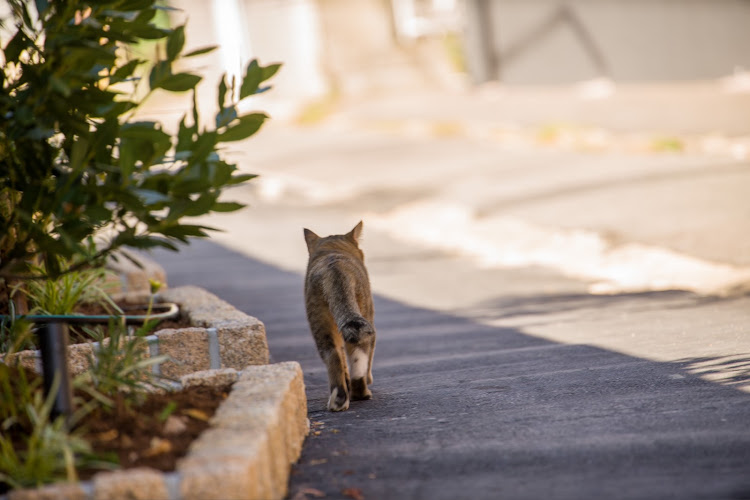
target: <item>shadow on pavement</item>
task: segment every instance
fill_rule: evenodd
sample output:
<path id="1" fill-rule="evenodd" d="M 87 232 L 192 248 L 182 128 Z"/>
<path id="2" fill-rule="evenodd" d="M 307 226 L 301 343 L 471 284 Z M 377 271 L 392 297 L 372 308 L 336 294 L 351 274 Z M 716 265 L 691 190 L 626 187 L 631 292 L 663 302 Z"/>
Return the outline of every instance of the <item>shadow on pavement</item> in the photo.
<path id="1" fill-rule="evenodd" d="M 378 333 L 372 401 L 354 402 L 347 413 L 326 412 L 327 379 L 307 328 L 302 299 L 302 277 L 247 257 L 211 242 L 197 241 L 177 255 L 161 251 L 154 255 L 167 271 L 170 286 L 200 285 L 265 323 L 273 361 L 299 360 L 304 372 L 312 431 L 290 481 L 290 497 L 297 500 L 325 494 L 325 498 L 405 499 L 588 498 L 750 499 L 750 394 L 692 376 L 696 362 L 709 366 L 722 360 L 684 360 L 679 363 L 658 363 L 587 345 L 557 343 L 525 334 L 517 329 L 486 326 L 467 319 L 409 306 L 376 296 L 376 325 Z M 551 303 L 546 297 L 537 304 L 525 303 L 528 315 Z M 743 378 L 748 376 L 749 359 L 736 361 Z M 568 299 L 555 307 L 574 307 Z"/>
<path id="2" fill-rule="evenodd" d="M 692 374 L 720 382 L 725 385 L 736 386 L 745 386 L 750 385 L 750 354 L 738 355 L 688 358 L 679 360 L 675 363 L 682 365 L 682 369 Z"/>

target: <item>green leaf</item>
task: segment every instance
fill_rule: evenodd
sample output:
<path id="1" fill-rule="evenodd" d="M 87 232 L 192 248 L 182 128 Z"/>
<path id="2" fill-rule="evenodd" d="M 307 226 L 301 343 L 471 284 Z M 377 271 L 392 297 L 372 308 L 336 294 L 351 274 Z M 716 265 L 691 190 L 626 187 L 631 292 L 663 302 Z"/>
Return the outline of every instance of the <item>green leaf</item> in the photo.
<path id="1" fill-rule="evenodd" d="M 45 255 L 45 268 L 48 275 L 53 279 L 59 276 L 61 272 L 60 265 L 60 261 L 56 255 L 49 253 Z"/>
<path id="2" fill-rule="evenodd" d="M 248 65 L 240 90 L 240 100 L 241 100 L 251 95 L 255 94 L 260 84 L 263 80 L 263 69 L 258 64 L 257 59 L 253 59 Z"/>
<path id="3" fill-rule="evenodd" d="M 135 70 L 137 66 L 144 61 L 138 59 L 134 59 L 119 67 L 112 75 L 110 79 L 110 83 L 114 84 L 123 81 L 132 77 Z"/>
<path id="4" fill-rule="evenodd" d="M 137 237 L 133 237 L 122 243 L 122 246 L 127 246 L 140 249 L 149 249 L 157 247 L 163 247 L 174 251 L 178 251 L 178 249 L 173 243 L 166 239 L 153 236 L 139 236 Z"/>
<path id="5" fill-rule="evenodd" d="M 222 109 L 216 116 L 216 129 L 224 127 L 228 125 L 237 118 L 237 113 L 235 108 L 236 107 L 232 106 L 227 108 Z"/>
<path id="6" fill-rule="evenodd" d="M 124 138 L 120 140 L 119 149 L 119 167 L 123 180 L 123 184 L 126 185 L 130 184 L 130 179 L 132 175 L 137 158 L 138 146 L 138 142 L 130 139 Z"/>
<path id="7" fill-rule="evenodd" d="M 136 122 L 132 122 L 126 123 L 121 126 L 121 136 L 123 137 L 152 140 L 153 139 L 159 139 L 164 136 L 169 137 L 166 133 L 160 130 L 160 124 L 152 121 L 138 121 Z"/>
<path id="8" fill-rule="evenodd" d="M 189 178 L 191 179 L 181 180 L 172 186 L 172 192 L 176 195 L 183 196 L 191 194 L 203 192 L 211 188 L 211 183 L 203 178 Z M 184 209 L 187 211 L 193 206 L 193 201 L 189 206 Z M 201 213 L 205 213 L 205 209 L 204 211 Z"/>
<path id="9" fill-rule="evenodd" d="M 217 49 L 219 47 L 214 45 L 215 46 L 211 46 L 200 48 L 201 49 L 194 50 L 182 56 L 184 58 L 192 57 L 209 53 Z"/>
<path id="10" fill-rule="evenodd" d="M 171 147 L 171 136 L 158 128 L 159 124 L 152 122 L 135 122 L 122 125 L 120 132 L 119 155 L 119 165 L 122 175 L 124 185 L 129 185 L 137 162 L 141 162 L 143 168 L 147 169 L 155 161 L 163 156 Z"/>
<path id="11" fill-rule="evenodd" d="M 185 151 L 189 148 L 193 141 L 193 136 L 197 131 L 197 127 L 193 126 L 186 126 L 186 115 L 183 115 L 179 125 L 178 134 L 178 142 L 176 148 L 175 159 L 177 160 L 189 158 L 189 151 Z M 187 152 L 187 158 L 185 156 Z"/>
<path id="12" fill-rule="evenodd" d="M 87 206 L 85 209 L 85 213 L 88 218 L 92 223 L 97 224 L 101 222 L 110 220 L 112 216 L 112 212 L 104 206 L 98 205 L 94 205 L 92 206 Z"/>
<path id="13" fill-rule="evenodd" d="M 149 84 L 151 89 L 155 89 L 160 87 L 162 81 L 163 81 L 171 75 L 171 67 L 169 61 L 158 61 L 152 68 L 149 75 Z"/>
<path id="14" fill-rule="evenodd" d="M 219 135 L 218 140 L 221 142 L 229 142 L 242 140 L 256 133 L 261 127 L 268 116 L 262 113 L 253 113 L 240 117 L 237 124 L 230 127 L 223 133 Z"/>
<path id="15" fill-rule="evenodd" d="M 231 178 L 232 173 L 236 170 L 235 166 L 220 160 L 216 154 L 210 167 L 210 169 L 212 186 L 218 189 L 227 183 Z"/>
<path id="16" fill-rule="evenodd" d="M 213 231 L 216 229 L 206 226 L 182 224 L 168 227 L 160 231 L 160 233 L 166 236 L 176 238 L 182 241 L 186 241 L 187 237 L 209 237 L 205 230 L 209 230 Z"/>
<path id="17" fill-rule="evenodd" d="M 166 48 L 167 54 L 167 59 L 170 61 L 174 61 L 178 57 L 184 46 L 185 42 L 185 35 L 184 31 L 185 29 L 184 25 L 176 28 L 170 34 L 167 39 L 167 44 Z"/>
<path id="18" fill-rule="evenodd" d="M 192 98 L 192 110 L 193 122 L 193 126 L 197 129 L 199 122 L 200 124 L 199 118 L 199 114 L 197 102 L 197 92 L 194 88 Z"/>
<path id="19" fill-rule="evenodd" d="M 264 81 L 269 79 L 277 73 L 281 66 L 281 64 L 274 64 L 264 67 L 259 66 L 257 60 L 254 60 L 249 63 L 240 91 L 240 100 L 252 95 L 263 92 L 269 89 L 269 87 L 260 88 L 260 84 Z"/>
<path id="20" fill-rule="evenodd" d="M 77 171 L 80 169 L 89 150 L 89 144 L 88 140 L 80 136 L 74 143 L 71 149 L 70 166 L 73 171 Z"/>
<path id="21" fill-rule="evenodd" d="M 276 74 L 282 65 L 283 64 L 277 63 L 276 64 L 272 64 L 263 68 L 262 69 L 262 81 L 268 80 Z"/>
<path id="22" fill-rule="evenodd" d="M 218 140 L 216 131 L 206 131 L 199 135 L 196 140 L 192 143 L 190 148 L 193 153 L 192 158 L 195 163 L 204 161 L 215 148 Z"/>
<path id="23" fill-rule="evenodd" d="M 247 206 L 241 203 L 233 202 L 217 202 L 211 207 L 211 211 L 218 212 L 230 212 L 238 210 Z"/>
<path id="24" fill-rule="evenodd" d="M 220 82 L 217 95 L 218 109 L 223 110 L 225 105 L 227 89 L 226 80 L 226 76 L 227 75 L 223 74 Z M 217 120 L 218 122 L 218 117 Z"/>
<path id="25" fill-rule="evenodd" d="M 191 217 L 197 217 L 208 213 L 218 197 L 218 193 L 209 193 L 211 192 L 203 194 L 191 203 L 185 212 L 185 215 Z"/>
<path id="26" fill-rule="evenodd" d="M 227 182 L 227 186 L 235 185 L 243 183 L 259 176 L 255 174 L 238 174 L 240 175 L 235 175 L 231 177 L 229 181 Z"/>
<path id="27" fill-rule="evenodd" d="M 157 40 L 163 38 L 169 34 L 168 30 L 161 29 L 154 26 L 150 24 L 142 25 L 134 23 L 130 23 L 132 27 L 131 33 L 136 37 L 148 40 Z"/>
<path id="28" fill-rule="evenodd" d="M 194 89 L 202 79 L 202 77 L 187 73 L 177 73 L 179 74 L 170 75 L 159 83 L 159 87 L 172 92 L 181 92 Z"/>

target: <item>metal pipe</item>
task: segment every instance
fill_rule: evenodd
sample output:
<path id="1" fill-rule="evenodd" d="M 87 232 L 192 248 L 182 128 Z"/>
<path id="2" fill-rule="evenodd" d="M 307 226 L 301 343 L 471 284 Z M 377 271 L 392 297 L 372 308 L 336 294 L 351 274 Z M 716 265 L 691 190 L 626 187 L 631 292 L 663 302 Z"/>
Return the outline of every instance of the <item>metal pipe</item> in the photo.
<path id="1" fill-rule="evenodd" d="M 49 395 L 53 388 L 57 376 L 58 383 L 57 392 L 54 399 L 50 416 L 52 420 L 63 414 L 68 419 L 73 413 L 73 403 L 71 383 L 67 360 L 68 330 L 66 323 L 57 322 L 53 323 L 40 324 L 36 332 L 38 337 L 41 354 L 45 396 Z"/>
<path id="2" fill-rule="evenodd" d="M 57 323 L 61 322 L 73 324 L 106 324 L 113 319 L 123 318 L 126 324 L 142 325 L 148 320 L 157 320 L 172 319 L 179 316 L 179 308 L 176 304 L 170 303 L 159 303 L 153 305 L 153 312 L 149 315 L 119 315 L 115 314 L 107 315 L 82 315 L 78 314 L 62 315 L 26 315 L 21 317 L 37 324 L 53 323 Z M 8 318 L 8 315 L 0 315 L 0 320 Z"/>

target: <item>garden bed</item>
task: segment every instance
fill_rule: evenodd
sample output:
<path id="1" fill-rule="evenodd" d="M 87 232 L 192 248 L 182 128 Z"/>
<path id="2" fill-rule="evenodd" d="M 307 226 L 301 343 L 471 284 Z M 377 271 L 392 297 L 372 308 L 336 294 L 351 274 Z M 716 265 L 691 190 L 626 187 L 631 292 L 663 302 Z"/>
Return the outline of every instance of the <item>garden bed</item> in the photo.
<path id="1" fill-rule="evenodd" d="M 68 498 L 77 500 L 131 498 L 154 499 L 184 499 L 283 498 L 286 493 L 290 465 L 297 460 L 309 426 L 302 373 L 298 363 L 267 364 L 269 357 L 263 322 L 243 313 L 201 288 L 188 286 L 168 290 L 159 295 L 159 300 L 178 303 L 182 319 L 187 318 L 192 327 L 160 330 L 149 336 L 149 356 L 167 355 L 171 358 L 156 367 L 160 374 L 179 381 L 182 387 L 208 386 L 219 387 L 234 383 L 231 391 L 210 420 L 208 429 L 193 442 L 187 456 L 178 460 L 176 471 L 166 473 L 145 467 L 96 473 L 91 480 L 73 484 L 59 483 L 35 489 L 13 490 L 6 495 L 9 500 Z M 89 343 L 69 346 L 69 363 L 72 374 L 80 373 L 89 365 L 89 356 L 97 346 Z M 16 354 L 22 365 L 33 369 L 38 368 L 38 354 L 34 351 L 24 351 Z"/>
<path id="2" fill-rule="evenodd" d="M 230 369 L 199 372 L 182 377 L 181 382 L 186 387 L 220 385 L 235 381 L 232 390 L 210 421 L 210 425 L 191 446 L 187 456 L 178 461 L 176 471 L 164 473 L 146 467 L 97 473 L 92 480 L 75 483 L 59 483 L 35 489 L 13 490 L 7 496 L 7 500 L 115 500 L 119 499 L 178 500 L 282 499 L 286 495 L 290 467 L 298 458 L 309 426 L 302 371 L 296 361 L 270 365 L 250 366 L 240 372 Z"/>

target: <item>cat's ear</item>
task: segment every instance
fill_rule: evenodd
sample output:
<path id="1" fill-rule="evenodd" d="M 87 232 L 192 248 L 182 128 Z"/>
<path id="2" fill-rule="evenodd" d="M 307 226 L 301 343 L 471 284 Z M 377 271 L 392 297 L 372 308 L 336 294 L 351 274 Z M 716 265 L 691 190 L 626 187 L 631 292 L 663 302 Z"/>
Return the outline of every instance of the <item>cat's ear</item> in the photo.
<path id="1" fill-rule="evenodd" d="M 363 226 L 363 222 L 361 221 L 346 235 L 349 237 L 356 243 L 359 243 L 359 240 L 362 232 Z"/>
<path id="2" fill-rule="evenodd" d="M 312 231 L 304 227 L 304 235 L 307 246 L 310 253 L 314 245 L 320 238 L 319 236 Z"/>

